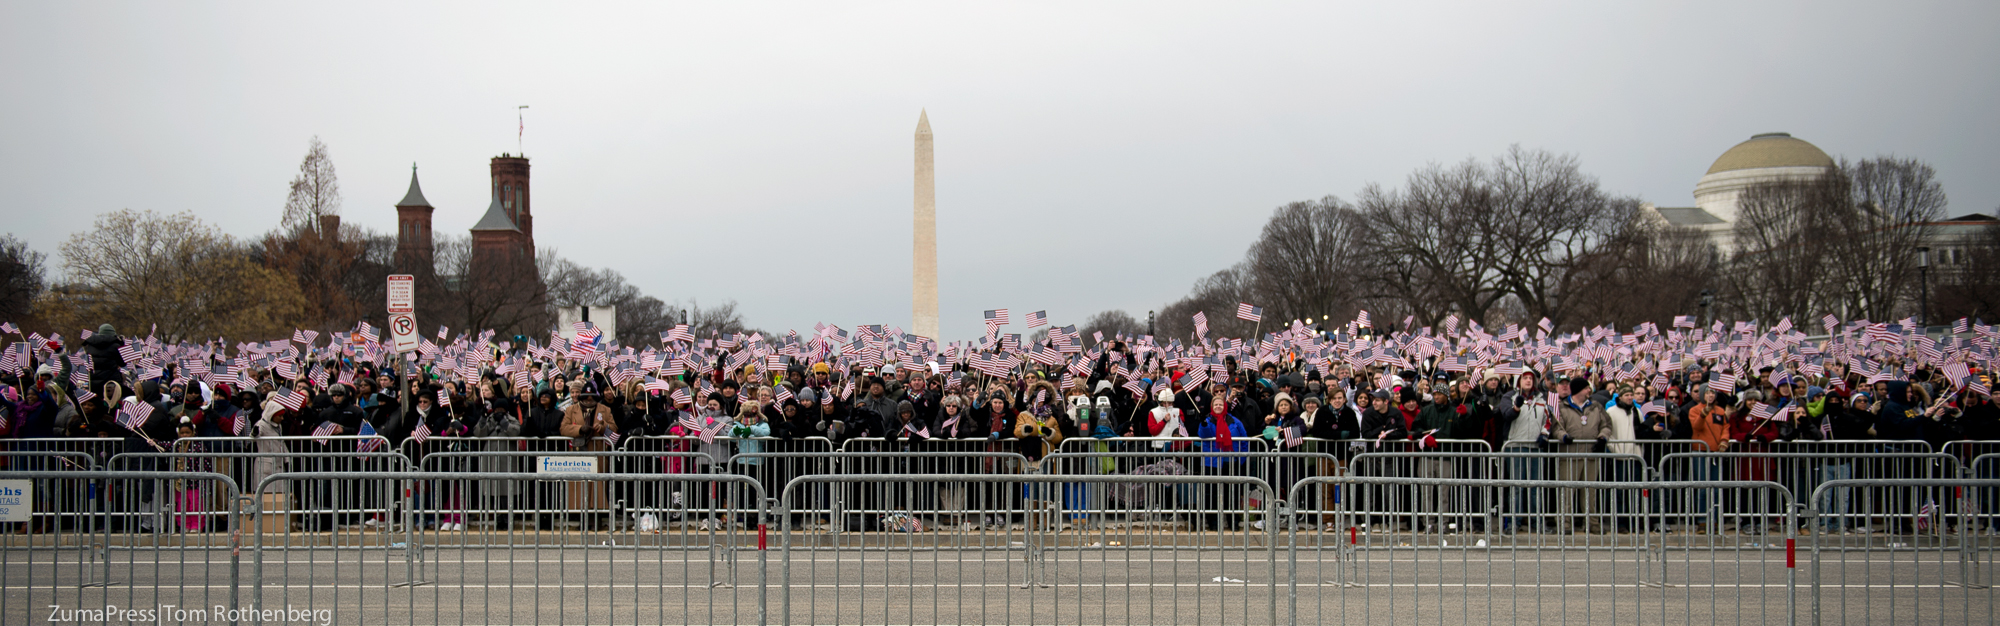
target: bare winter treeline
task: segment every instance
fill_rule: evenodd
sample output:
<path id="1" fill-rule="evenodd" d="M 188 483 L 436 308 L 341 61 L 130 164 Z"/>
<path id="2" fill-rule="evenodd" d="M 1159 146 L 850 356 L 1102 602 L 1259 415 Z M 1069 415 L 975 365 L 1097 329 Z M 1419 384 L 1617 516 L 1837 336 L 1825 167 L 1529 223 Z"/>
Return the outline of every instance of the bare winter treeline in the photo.
<path id="1" fill-rule="evenodd" d="M 358 319 L 386 326 L 386 277 L 405 272 L 422 277 L 418 290 L 419 324 L 540 336 L 553 326 L 556 306 L 616 306 L 619 340 L 634 344 L 653 339 L 684 316 L 702 328 L 736 333 L 746 329 L 733 301 L 705 308 L 691 301 L 678 306 L 644 294 L 616 271 L 591 269 L 562 258 L 551 248 L 541 248 L 533 271 L 474 281 L 470 237 L 464 234 L 435 241 L 432 267 L 398 267 L 395 237 L 341 222 L 339 183 L 326 145 L 313 139 L 273 230 L 252 240 L 232 237 L 191 213 L 164 215 L 149 211 L 123 210 L 98 216 L 89 230 L 75 234 L 58 249 L 63 280 L 50 284 L 43 257 L 10 236 L 0 240 L 1 321 L 18 321 L 24 329 L 69 334 L 110 322 L 124 332 L 147 333 L 156 327 L 162 338 L 174 341 L 226 337 L 240 341 L 289 335 L 294 328 L 333 331 L 350 329 Z"/>
<path id="2" fill-rule="evenodd" d="M 1704 290 L 1713 293 L 1712 317 L 1745 319 L 1816 318 L 1825 314 L 1881 320 L 1915 315 L 1919 307 L 1917 248 L 1934 239 L 1931 223 L 1945 218 L 1946 198 L 1930 167 L 1916 160 L 1887 157 L 1837 165 L 1816 179 L 1770 183 L 1747 190 L 1730 236 L 1737 245 L 1716 245 L 1707 232 L 1666 224 L 1634 198 L 1609 193 L 1570 156 L 1517 148 L 1491 160 L 1428 167 L 1413 174 L 1400 189 L 1369 184 L 1351 202 L 1333 196 L 1278 207 L 1241 262 L 1198 281 L 1191 294 L 1160 309 L 1153 331 L 1174 338 L 1192 334 L 1191 316 L 1200 310 L 1222 336 L 1248 336 L 1253 325 L 1234 317 L 1239 301 L 1263 306 L 1267 330 L 1296 319 L 1339 325 L 1368 310 L 1377 327 L 1436 325 L 1449 314 L 1484 323 L 1533 323 L 1545 317 L 1564 328 L 1611 323 L 1627 326 L 1699 313 Z M 2000 286 L 2000 230 L 1986 228 L 1977 241 L 1963 242 L 1971 258 L 1955 268 L 1931 268 L 1932 320 L 1994 315 L 1994 286 Z"/>

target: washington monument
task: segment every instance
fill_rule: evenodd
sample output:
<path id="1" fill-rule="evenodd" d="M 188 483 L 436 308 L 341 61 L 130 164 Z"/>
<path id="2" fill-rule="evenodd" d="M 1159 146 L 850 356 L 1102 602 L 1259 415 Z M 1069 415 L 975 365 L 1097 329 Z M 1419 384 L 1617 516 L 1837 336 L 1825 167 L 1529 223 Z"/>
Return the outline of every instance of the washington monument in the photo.
<path id="1" fill-rule="evenodd" d="M 938 287 L 936 257 L 936 212 L 934 191 L 933 138 L 926 112 L 921 111 L 915 137 L 912 308 L 912 333 L 934 339 L 939 337 Z"/>

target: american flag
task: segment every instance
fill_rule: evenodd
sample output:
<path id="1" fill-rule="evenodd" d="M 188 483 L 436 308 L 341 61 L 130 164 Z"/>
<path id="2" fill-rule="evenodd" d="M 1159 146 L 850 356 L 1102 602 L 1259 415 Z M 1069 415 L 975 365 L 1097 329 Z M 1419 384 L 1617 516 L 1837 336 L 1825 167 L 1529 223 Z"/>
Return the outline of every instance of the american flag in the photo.
<path id="1" fill-rule="evenodd" d="M 1205 312 L 1198 311 L 1193 316 L 1193 322 L 1198 336 L 1205 336 L 1208 332 L 1208 324 Z"/>
<path id="2" fill-rule="evenodd" d="M 1003 308 L 995 310 L 987 310 L 983 312 L 983 318 L 987 326 L 991 327 L 1004 326 L 1010 324 L 1010 317 L 1008 309 Z"/>
<path id="3" fill-rule="evenodd" d="M 0 332 L 11 334 L 19 334 L 19 328 L 14 323 L 8 322 L 9 323 L 0 324 Z"/>
<path id="4" fill-rule="evenodd" d="M 378 438 L 373 438 L 379 435 L 370 422 L 363 421 L 360 427 L 358 434 L 362 437 L 369 438 L 361 440 L 356 449 L 357 452 L 371 452 L 382 448 L 385 444 L 383 440 Z"/>
<path id="5" fill-rule="evenodd" d="M 1770 405 L 1760 402 L 1754 402 L 1750 412 L 1750 416 L 1756 419 L 1763 420 L 1769 420 L 1774 417 L 1774 413 L 1773 409 Z"/>
<path id="6" fill-rule="evenodd" d="M 1961 334 L 1969 332 L 1970 328 L 1968 319 L 1961 317 L 1953 325 L 1953 334 Z"/>
<path id="7" fill-rule="evenodd" d="M 151 416 L 153 407 L 134 398 L 127 398 L 118 413 L 118 423 L 137 434 Z"/>
<path id="8" fill-rule="evenodd" d="M 436 334 L 436 339 L 439 341 L 443 341 L 446 337 L 448 333 L 448 327 L 441 324 Z"/>
<path id="9" fill-rule="evenodd" d="M 1263 309 L 1246 303 L 1239 303 L 1236 313 L 1236 317 L 1247 321 L 1260 322 L 1263 313 Z"/>
<path id="10" fill-rule="evenodd" d="M 450 396 L 444 389 L 437 390 L 438 406 L 447 408 L 451 407 Z"/>
<path id="11" fill-rule="evenodd" d="M 1654 400 L 1644 404 L 1640 408 L 1640 416 L 1652 414 L 1666 415 L 1667 411 L 1663 400 Z"/>
<path id="12" fill-rule="evenodd" d="M 607 428 L 604 435 L 611 447 L 617 447 L 619 443 L 622 439 L 622 435 L 614 429 Z"/>
<path id="13" fill-rule="evenodd" d="M 1822 318 L 1822 324 L 1830 335 L 1832 330 L 1839 325 L 1840 321 L 1838 317 L 1832 314 L 1828 314 Z"/>
<path id="14" fill-rule="evenodd" d="M 688 324 L 678 324 L 673 327 L 664 334 L 663 339 L 663 343 L 669 343 L 678 341 L 693 342 L 694 338 Z"/>
<path id="15" fill-rule="evenodd" d="M 419 421 L 410 434 L 410 438 L 419 444 L 424 442 L 433 434 L 427 422 Z"/>
<path id="16" fill-rule="evenodd" d="M 1030 313 L 1027 317 L 1028 328 L 1036 328 L 1048 325 L 1047 312 L 1044 310 Z"/>
<path id="17" fill-rule="evenodd" d="M 788 387 L 781 385 L 776 387 L 774 397 L 774 401 L 781 405 L 786 401 L 791 399 L 795 396 Z"/>
<path id="18" fill-rule="evenodd" d="M 688 388 L 684 387 L 673 391 L 670 396 L 672 402 L 676 405 L 687 404 L 691 404 L 692 400 L 692 395 Z"/>
<path id="19" fill-rule="evenodd" d="M 308 331 L 300 329 L 296 329 L 291 341 L 309 346 L 314 342 L 319 334 L 317 331 Z"/>
<path id="20" fill-rule="evenodd" d="M 279 404 L 293 411 L 301 411 L 307 399 L 306 394 L 301 393 L 293 389 L 288 389 L 276 399 Z"/>
<path id="21" fill-rule="evenodd" d="M 247 410 L 238 410 L 231 416 L 233 434 L 238 437 L 247 436 L 249 432 L 249 418 Z"/>
<path id="22" fill-rule="evenodd" d="M 702 419 L 692 412 L 682 412 L 678 420 L 678 424 L 682 427 L 684 431 L 690 433 L 699 432 L 702 428 L 703 423 Z"/>
<path id="23" fill-rule="evenodd" d="M 1195 389 L 1206 382 L 1209 377 L 1207 367 L 1198 367 L 1190 370 L 1184 375 L 1180 381 L 1181 389 Z"/>
<path id="24" fill-rule="evenodd" d="M 1372 324 L 1368 312 L 1364 310 L 1360 310 L 1357 318 L 1355 321 L 1355 325 L 1359 327 L 1367 327 L 1372 328 Z"/>
<path id="25" fill-rule="evenodd" d="M 1673 328 L 1695 328 L 1695 322 L 1692 316 L 1684 316 L 1675 316 L 1673 320 Z"/>
<path id="26" fill-rule="evenodd" d="M 332 435 L 336 425 L 330 421 L 324 421 L 312 431 L 312 436 L 316 438 L 318 443 L 325 445 L 329 442 L 326 438 Z"/>
<path id="27" fill-rule="evenodd" d="M 1934 499 L 1927 499 L 1924 505 L 1919 508 L 1915 522 L 1916 529 L 1921 532 L 1929 529 L 1932 525 L 1933 519 L 1937 513 L 1937 506 Z"/>
<path id="28" fill-rule="evenodd" d="M 1736 376 L 1731 373 L 1716 371 L 1711 373 L 1711 377 L 1707 384 L 1709 388 L 1720 393 L 1734 393 L 1736 384 Z"/>
<path id="29" fill-rule="evenodd" d="M 1960 362 L 1947 365 L 1943 368 L 1942 372 L 1950 383 L 1956 388 L 1962 388 L 1965 384 L 1966 380 L 1972 376 L 1968 365 L 1964 363 Z"/>

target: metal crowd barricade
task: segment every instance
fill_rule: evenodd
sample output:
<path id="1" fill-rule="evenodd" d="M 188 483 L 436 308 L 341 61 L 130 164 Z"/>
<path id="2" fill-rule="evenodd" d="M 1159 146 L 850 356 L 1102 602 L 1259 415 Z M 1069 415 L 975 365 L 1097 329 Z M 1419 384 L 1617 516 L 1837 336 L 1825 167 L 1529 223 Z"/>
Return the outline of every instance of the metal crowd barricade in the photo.
<path id="1" fill-rule="evenodd" d="M 801 453 L 752 453 L 735 455 L 729 467 L 732 473 L 752 477 L 768 488 L 775 483 L 779 491 L 795 477 L 813 475 L 856 474 L 894 474 L 918 476 L 1012 473 L 1028 464 L 1026 458 L 1016 452 L 954 451 L 925 451 L 921 442 L 906 451 Z M 879 491 L 856 487 L 837 488 L 829 484 L 819 483 L 802 489 L 792 502 L 792 507 L 775 513 L 786 516 L 793 527 L 832 531 L 880 529 L 883 516 L 895 512 L 904 500 L 917 499 L 939 511 L 955 511 L 948 520 L 958 524 L 978 524 L 981 520 L 967 511 L 983 506 L 969 491 L 952 484 L 941 490 L 891 494 L 898 499 L 883 500 Z"/>
<path id="2" fill-rule="evenodd" d="M 1172 491 L 1153 490 L 1140 483 L 1063 483 L 1059 493 L 1068 522 L 1093 527 L 1106 524 L 1149 525 L 1164 528 L 1199 528 L 1199 521 L 1212 516 L 1251 517 L 1253 526 L 1265 523 L 1254 512 L 1295 482 L 1324 467 L 1333 467 L 1333 457 L 1327 454 L 1289 452 L 1147 451 L 1067 452 L 1051 455 L 1043 460 L 1043 474 L 1069 476 L 1248 476 L 1273 486 L 1275 490 L 1246 492 L 1241 502 L 1225 502 L 1202 498 L 1195 488 L 1185 487 Z M 1296 514 L 1309 517 L 1321 512 L 1322 500 L 1297 509 Z M 1116 513 L 1133 510 L 1144 511 L 1127 518 Z M 1297 520 L 1282 519 L 1286 524 Z"/>
<path id="3" fill-rule="evenodd" d="M 2000 466 L 1987 467 L 1987 473 L 1982 473 L 1975 460 L 1992 455 L 2000 455 L 2000 441 L 1972 440 L 1948 441 L 1939 452 L 1953 457 L 1970 473 L 1969 478 L 2000 478 Z"/>
<path id="4" fill-rule="evenodd" d="M 1190 486 L 1203 498 L 1232 499 L 1270 485 L 1248 476 L 1061 476 L 1037 474 L 997 474 L 920 476 L 861 474 L 796 477 L 787 486 L 780 501 L 790 504 L 814 485 L 875 490 L 884 502 L 899 502 L 898 495 L 943 491 L 957 484 L 986 504 L 969 511 L 935 510 L 922 498 L 906 499 L 881 532 L 832 534 L 785 527 L 782 538 L 784 561 L 776 622 L 790 624 L 894 623 L 1277 624 L 1280 604 L 1274 532 L 1225 521 L 1234 529 L 1189 533 L 1142 526 L 1082 528 L 1064 526 L 1059 490 L 1068 483 L 1106 487 L 1128 483 L 1162 494 Z M 961 513 L 978 513 L 999 522 L 973 528 L 936 521 Z M 1132 517 L 1150 509 L 1136 506 L 1110 512 Z M 1268 518 L 1274 513 L 1269 500 L 1254 516 Z"/>
<path id="5" fill-rule="evenodd" d="M 1286 601 L 1292 624 L 1455 623 L 1791 623 L 1797 609 L 1792 528 L 1796 528 L 1796 508 L 1790 493 L 1775 483 L 1529 481 L 1343 476 L 1308 479 L 1293 487 L 1292 500 L 1326 482 L 1354 495 L 1342 504 L 1334 529 L 1296 528 L 1285 537 L 1289 591 Z M 1583 515 L 1546 537 L 1505 534 L 1493 526 L 1454 533 L 1436 526 L 1402 531 L 1363 524 L 1378 506 L 1371 499 L 1426 488 L 1463 495 L 1524 491 L 1541 500 L 1559 498 L 1563 492 L 1607 491 L 1612 501 L 1664 501 L 1661 492 L 1720 489 L 1758 506 L 1733 513 L 1737 517 L 1770 524 L 1771 535 L 1701 536 L 1669 532 L 1653 520 L 1634 525 L 1629 533 L 1609 533 L 1616 513 L 1604 511 Z M 1674 516 L 1685 512 L 1653 509 L 1644 516 Z"/>
<path id="6" fill-rule="evenodd" d="M 22 530 L 31 534 L 47 533 L 56 530 L 79 532 L 88 530 L 90 518 L 85 515 L 98 509 L 99 490 L 93 485 L 85 489 L 59 489 L 57 484 L 46 479 L 32 480 L 16 478 L 29 473 L 94 471 L 102 469 L 88 452 L 54 450 L 42 451 L 8 450 L 0 452 L 0 462 L 5 464 L 5 471 L 0 471 L 0 480 L 27 480 L 31 493 L 8 505 L 12 510 L 28 510 L 26 522 L 0 524 L 0 533 Z"/>
<path id="7" fill-rule="evenodd" d="M 336 623 L 630 623 L 678 620 L 682 623 L 763 623 L 766 603 L 765 492 L 748 477 L 712 474 L 399 472 L 395 473 L 287 473 L 265 478 L 258 491 L 283 491 L 304 483 L 405 485 L 405 518 L 398 528 L 302 537 L 275 528 L 255 533 L 255 564 L 246 575 L 245 601 L 272 607 L 295 606 L 327 611 Z M 715 499 L 678 522 L 612 524 L 609 511 L 582 508 L 560 512 L 583 521 L 547 531 L 500 527 L 498 513 L 467 508 L 481 489 L 499 488 L 521 493 L 548 481 L 596 486 L 584 492 L 639 494 L 639 501 L 657 503 L 632 512 L 665 515 L 670 493 L 713 493 Z M 449 527 L 418 529 L 418 519 L 433 514 Z M 436 495 L 428 506 L 414 503 L 424 493 Z M 659 453 L 593 452 L 602 455 Z M 489 452 L 464 452 L 457 455 L 504 454 Z M 449 458 L 426 461 L 449 465 Z M 264 527 L 261 514 L 252 526 Z"/>
<path id="8" fill-rule="evenodd" d="M 111 457 L 121 452 L 143 449 L 152 450 L 145 443 L 136 439 L 131 442 L 119 437 L 97 437 L 93 438 L 34 438 L 0 439 L 0 451 L 31 453 L 58 453 L 81 454 L 94 460 L 94 467 L 101 467 Z"/>
<path id="9" fill-rule="evenodd" d="M 1347 510 L 1361 517 L 1361 524 L 1386 525 L 1388 530 L 1452 533 L 1491 530 L 1508 534 L 1554 532 L 1588 520 L 1595 527 L 1599 521 L 1609 521 L 1608 529 L 1631 531 L 1646 507 L 1642 499 L 1621 498 L 1622 490 L 1490 490 L 1468 489 L 1440 490 L 1415 483 L 1394 488 L 1368 486 L 1367 509 L 1357 508 L 1354 500 L 1345 504 Z M 1435 452 L 1366 452 L 1350 459 L 1347 475 L 1361 477 L 1443 479 L 1473 479 L 1623 483 L 1644 480 L 1646 473 L 1643 458 L 1633 454 L 1533 452 L 1473 453 Z"/>
<path id="10" fill-rule="evenodd" d="M 1816 510 L 1812 513 L 1823 526 L 1876 529 L 1869 532 L 1820 533 L 1811 544 L 1813 623 L 1985 624 L 1994 622 L 1996 603 L 1995 537 L 1989 520 L 1982 520 L 1971 512 L 1993 510 L 1992 496 L 2000 489 L 2000 480 L 1956 478 L 1952 479 L 1847 479 L 1822 482 L 1812 494 L 1811 503 L 1858 502 L 1857 511 Z M 1875 509 L 1898 511 L 1889 515 L 1874 514 Z"/>
<path id="11" fill-rule="evenodd" d="M 1656 470 L 1660 459 L 1670 454 L 1711 451 L 1706 441 L 1692 439 L 1608 439 L 1607 444 L 1607 452 L 1626 454 L 1637 454 L 1645 460 L 1647 468 Z M 1501 450 L 1511 452 L 1534 452 L 1545 451 L 1544 446 L 1533 440 L 1510 440 L 1503 443 Z M 1556 443 L 1551 446 L 1562 444 Z"/>
<path id="12" fill-rule="evenodd" d="M 1169 451 L 1199 450 L 1202 444 L 1215 442 L 1215 438 L 1177 437 L 1117 437 L 1101 439 L 1088 437 L 1065 438 L 1056 451 L 1062 453 L 1107 452 L 1139 452 L 1148 450 Z M 1234 440 L 1239 452 L 1262 452 L 1271 451 L 1270 441 L 1255 437 L 1242 437 Z"/>
<path id="13" fill-rule="evenodd" d="M 684 474 L 657 471 L 663 464 L 693 467 L 697 452 L 647 452 L 569 447 L 565 444 L 545 450 L 496 450 L 443 451 L 427 453 L 418 465 L 418 471 L 478 476 L 521 473 L 546 474 L 553 478 L 530 483 L 498 480 L 476 480 L 466 483 L 460 491 L 435 492 L 420 484 L 411 486 L 412 506 L 419 529 L 472 525 L 482 530 L 504 531 L 514 529 L 548 531 L 579 527 L 593 531 L 599 523 L 614 529 L 636 524 L 654 528 L 709 519 L 719 501 L 710 490 L 650 492 L 625 483 L 561 479 L 573 473 L 629 475 Z"/>
<path id="14" fill-rule="evenodd" d="M 143 468 L 160 468 L 166 471 L 224 473 L 237 484 L 257 484 L 263 477 L 284 471 L 307 472 L 366 472 L 413 471 L 410 461 L 400 454 L 388 451 L 360 452 L 128 452 L 112 457 L 105 467 L 111 471 L 151 471 Z M 267 515 L 300 522 L 317 519 L 319 515 L 338 516 L 366 525 L 389 523 L 400 500 L 390 491 L 372 490 L 350 499 L 337 498 L 331 490 L 309 490 L 295 492 L 262 494 L 253 504 Z M 183 506 L 211 515 L 221 515 L 243 507 L 228 495 L 207 489 L 195 489 Z M 108 513 L 112 517 L 128 517 L 136 513 Z M 226 468 L 240 471 L 221 472 Z"/>
<path id="15" fill-rule="evenodd" d="M 1776 451 L 1802 447 L 1775 447 L 1755 451 L 1690 453 L 1670 455 L 1661 460 L 1660 475 L 1664 480 L 1765 481 L 1780 483 L 1796 494 L 1813 494 L 1822 482 L 1855 479 L 1942 479 L 1962 476 L 1956 460 L 1947 455 L 1922 451 L 1900 452 L 1901 446 L 1867 447 L 1856 445 L 1818 452 L 1796 452 Z M 1873 528 L 1833 527 L 1834 522 L 1863 522 L 1871 518 L 1865 514 L 1887 515 L 1908 514 L 1896 499 L 1869 493 L 1857 499 L 1845 491 L 1833 494 L 1834 501 L 1805 503 L 1823 511 L 1839 513 L 1843 516 L 1820 518 L 1814 532 L 1869 530 Z M 1735 502 L 1698 491 L 1694 509 L 1739 506 Z M 1699 524 L 1699 518 L 1687 521 Z"/>
<path id="16" fill-rule="evenodd" d="M 29 483 L 34 490 L 92 494 L 88 510 L 66 511 L 42 533 L 0 536 L 0 605 L 0 623 L 19 624 L 61 622 L 114 623 L 227 623 L 239 619 L 234 611 L 244 606 L 238 595 L 240 509 L 209 510 L 193 501 L 201 494 L 216 493 L 226 502 L 238 502 L 235 484 L 225 475 L 195 472 L 21 471 L 0 475 L 0 486 L 18 487 L 3 481 Z"/>

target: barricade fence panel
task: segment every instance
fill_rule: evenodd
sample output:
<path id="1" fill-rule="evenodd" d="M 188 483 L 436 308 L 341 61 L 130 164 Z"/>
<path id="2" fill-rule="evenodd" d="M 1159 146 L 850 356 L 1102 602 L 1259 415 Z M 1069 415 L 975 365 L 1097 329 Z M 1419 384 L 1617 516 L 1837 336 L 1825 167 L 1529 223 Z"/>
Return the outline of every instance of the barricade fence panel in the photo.
<path id="1" fill-rule="evenodd" d="M 859 474 L 889 474 L 923 476 L 1018 473 L 1030 465 L 1025 457 L 1015 452 L 959 451 L 913 451 L 806 453 L 764 453 L 738 454 L 727 468 L 730 473 L 751 477 L 766 487 L 768 493 L 778 493 L 794 477 L 814 475 Z M 885 502 L 863 489 L 816 482 L 798 491 L 784 514 L 793 527 L 836 532 L 863 529 L 863 521 L 894 511 L 884 508 Z M 961 488 L 942 492 L 941 498 L 951 502 L 962 502 L 965 496 Z M 932 448 L 949 448 L 962 446 L 939 445 Z"/>
<path id="2" fill-rule="evenodd" d="M 1794 494 L 1812 494 L 1819 485 L 1829 481 L 1853 479 L 1930 479 L 1959 477 L 1961 473 L 1956 460 L 1947 455 L 1927 452 L 1898 452 L 1844 445 L 1815 452 L 1790 452 L 1762 451 L 1689 453 L 1670 455 L 1661 461 L 1661 477 L 1666 480 L 1770 481 L 1783 485 Z M 1815 532 L 1870 532 L 1881 523 L 1876 516 L 1893 515 L 1894 499 L 1872 494 L 1842 492 L 1834 501 L 1804 504 L 1842 515 L 1837 526 L 1831 518 L 1822 518 L 1819 525 L 1806 529 Z M 1710 499 L 1698 494 L 1697 506 L 1735 507 L 1736 503 Z"/>
<path id="3" fill-rule="evenodd" d="M 1993 623 L 1995 614 L 1996 537 L 1991 517 L 1975 513 L 1994 510 L 1994 495 L 2000 492 L 2000 480 L 1963 478 L 1938 479 L 1849 479 L 1824 481 L 1811 493 L 1809 521 L 1823 529 L 1811 544 L 1811 624 L 1980 624 Z"/>
<path id="4" fill-rule="evenodd" d="M 843 453 L 738 452 L 727 465 L 695 465 L 705 452 L 581 450 L 433 452 L 415 472 L 396 452 L 141 452 L 112 456 L 106 469 L 12 470 L 0 475 L 0 489 L 26 488 L 27 522 L 8 522 L 0 546 L 0 623 L 46 622 L 51 604 L 88 623 L 108 605 L 196 624 L 228 611 L 242 622 L 382 623 L 1250 623 L 1443 622 L 1986 623 L 1993 614 L 1998 480 L 1969 478 L 2000 457 L 1977 459 L 1962 473 L 1953 454 L 1887 452 L 1846 458 L 1860 468 L 1939 477 L 1817 480 L 1804 493 L 1779 480 L 1615 480 L 1604 465 L 1641 463 L 1634 454 L 1554 455 L 1547 462 L 1598 461 L 1597 480 L 1509 479 L 1507 453 L 1365 453 L 1348 458 L 1350 474 L 1272 482 L 1286 461 L 1333 462 L 1328 454 L 1215 453 L 1243 461 L 1240 473 L 1139 474 L 1115 471 L 1124 463 L 1176 461 L 1199 467 L 1200 451 L 1055 453 L 1037 465 L 1014 453 L 895 450 Z M 124 468 L 199 469 L 220 458 L 248 464 L 274 457 L 333 469 L 268 474 L 246 493 L 221 471 L 128 471 Z M 1422 460 L 1482 459 L 1491 478 L 1398 475 Z M 1762 455 L 1723 452 L 1668 455 L 1660 472 L 1698 461 L 1730 462 Z M 81 462 L 87 452 L 0 457 Z M 780 462 L 791 464 L 777 492 L 766 488 Z M 1795 458 L 1840 459 L 1787 452 L 1771 458 L 1781 467 Z M 1044 473 L 985 472 L 994 468 L 1039 467 Z M 0 514 L 13 515 L 8 491 L 0 490 Z M 498 459 L 521 472 L 481 471 Z M 672 461 L 700 471 L 660 473 Z"/>
<path id="5" fill-rule="evenodd" d="M 1077 476 L 1242 476 L 1254 478 L 1274 488 L 1270 491 L 1259 490 L 1246 493 L 1246 499 L 1260 503 L 1286 491 L 1291 484 L 1324 471 L 1338 471 L 1338 460 L 1330 454 L 1283 452 L 1218 452 L 1151 450 L 1149 446 L 1138 446 L 1140 451 L 1067 452 L 1050 455 L 1041 462 L 1043 474 Z M 1240 510 L 1239 505 L 1211 500 L 1201 503 L 1225 508 L 1196 509 L 1197 500 L 1182 493 L 1141 489 L 1136 483 L 1084 484 L 1064 492 L 1064 510 L 1091 525 L 1111 520 L 1110 512 L 1134 508 L 1149 508 L 1215 514 Z M 1305 507 L 1331 506 L 1331 498 L 1310 500 Z M 1109 442 L 1106 446 L 1114 449 L 1124 442 Z M 1170 517 L 1146 523 L 1165 523 Z"/>
<path id="6" fill-rule="evenodd" d="M 860 523 L 866 532 L 837 532 L 785 526 L 782 539 L 784 565 L 777 579 L 783 590 L 773 621 L 792 624 L 1064 623 L 1073 624 L 1273 624 L 1279 620 L 1274 534 L 1252 524 L 1272 517 L 1271 500 L 1250 507 L 1246 494 L 1271 489 L 1269 483 L 1248 476 L 1142 476 L 1017 474 L 943 475 L 856 475 L 798 476 L 785 486 L 779 512 L 819 485 L 877 502 L 887 512 Z M 1087 525 L 1065 504 L 1073 494 L 1094 489 L 1126 488 L 1152 492 L 1143 502 L 1185 497 L 1194 510 L 1210 510 L 1215 514 L 1179 513 L 1135 505 L 1087 513 L 1113 522 Z M 1183 528 L 1125 522 L 1162 517 L 1180 517 Z"/>
<path id="7" fill-rule="evenodd" d="M 1793 553 L 1788 551 L 1796 513 L 1790 493 L 1773 483 L 1559 481 L 1489 480 L 1355 476 L 1302 480 L 1289 494 L 1294 500 L 1325 483 L 1350 494 L 1332 528 L 1300 524 L 1287 533 L 1288 601 L 1293 624 L 1448 623 L 1790 623 L 1795 612 Z M 1437 515 L 1438 522 L 1404 526 L 1384 523 L 1372 499 L 1420 497 L 1427 492 L 1445 500 L 1497 499 L 1508 492 L 1541 502 L 1575 500 L 1576 508 L 1547 510 L 1528 517 L 1537 522 L 1450 528 L 1450 515 Z M 1750 505 L 1718 518 L 1714 527 L 1756 529 L 1744 532 L 1669 530 L 1666 519 L 1692 515 L 1667 504 L 1691 502 L 1688 491 L 1714 491 Z M 1627 508 L 1587 509 L 1592 502 L 1629 503 Z M 1546 535 L 1505 531 L 1538 525 Z"/>
<path id="8" fill-rule="evenodd" d="M 238 580 L 241 553 L 237 550 L 243 516 L 228 505 L 238 501 L 236 485 L 225 475 L 201 472 L 17 471 L 0 476 L 10 491 L 27 482 L 37 494 L 46 491 L 82 498 L 57 518 L 36 517 L 47 524 L 41 533 L 0 535 L 0 624 L 67 622 L 156 623 L 227 623 L 230 619 L 210 617 L 212 610 L 241 608 Z"/>
<path id="9" fill-rule="evenodd" d="M 337 526 L 334 532 L 303 531 L 294 521 L 259 512 L 252 523 L 256 559 L 247 574 L 246 597 L 265 606 L 309 606 L 333 611 L 337 623 L 422 624 L 445 623 L 763 623 L 766 603 L 764 491 L 748 477 L 710 474 L 637 474 L 588 471 L 588 467 L 556 463 L 554 472 L 481 473 L 435 472 L 278 474 L 260 484 L 258 493 L 324 489 L 335 493 L 390 490 L 397 493 L 400 522 L 374 527 Z M 549 488 L 563 497 L 526 510 L 513 497 Z M 694 506 L 679 509 L 671 504 L 677 495 Z M 535 454 L 463 452 L 467 455 Z M 562 454 L 561 461 L 590 457 Z"/>

